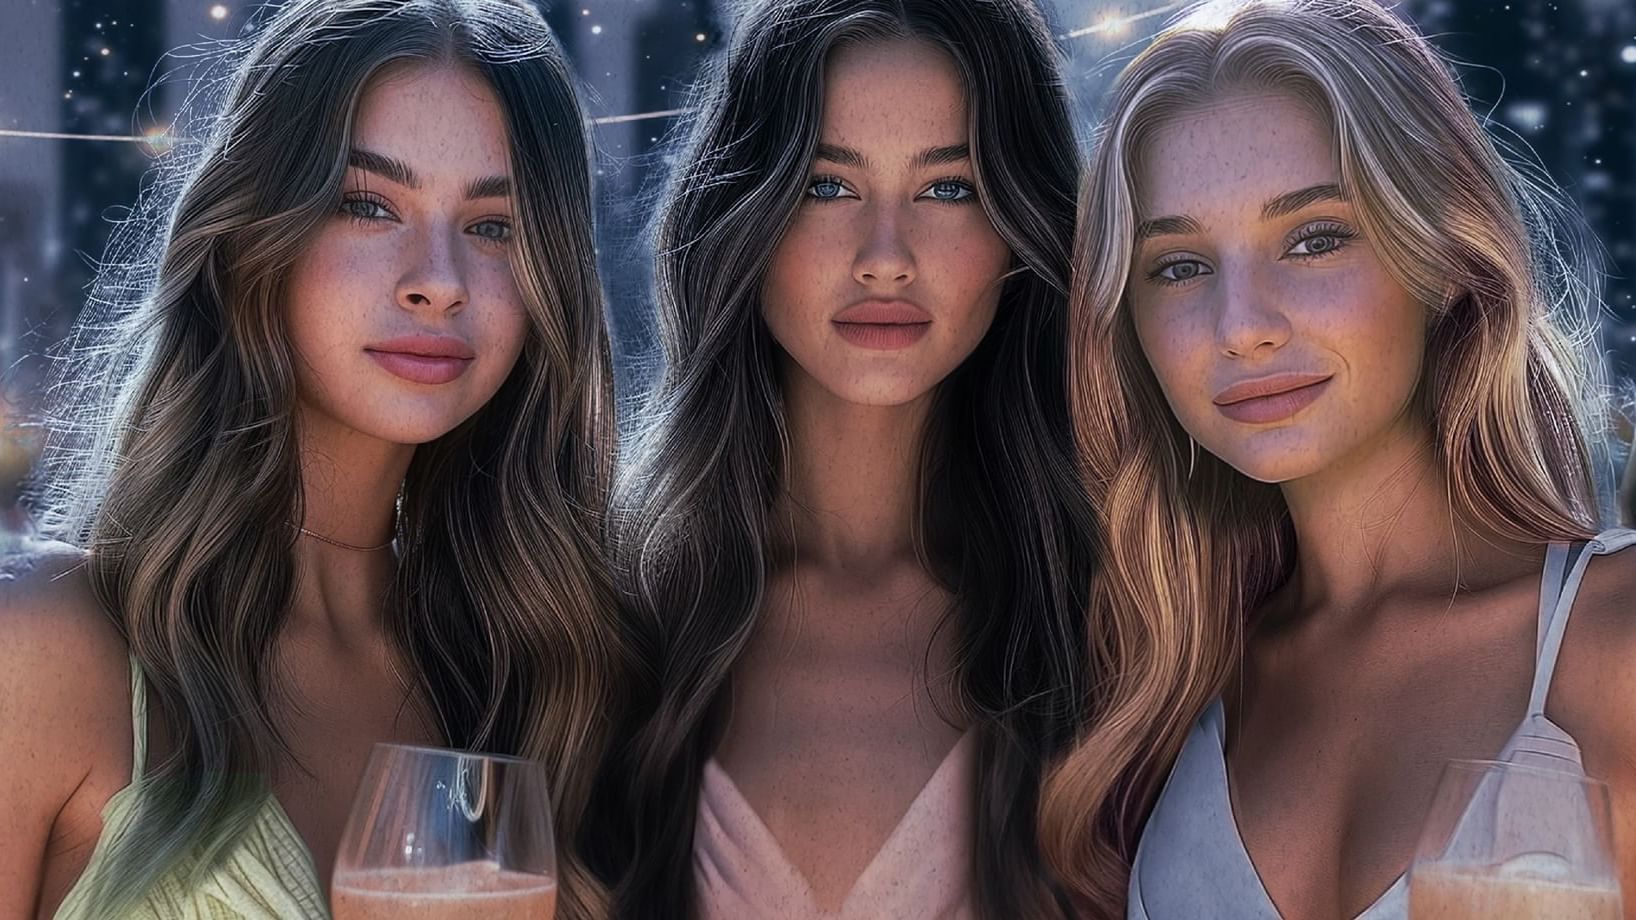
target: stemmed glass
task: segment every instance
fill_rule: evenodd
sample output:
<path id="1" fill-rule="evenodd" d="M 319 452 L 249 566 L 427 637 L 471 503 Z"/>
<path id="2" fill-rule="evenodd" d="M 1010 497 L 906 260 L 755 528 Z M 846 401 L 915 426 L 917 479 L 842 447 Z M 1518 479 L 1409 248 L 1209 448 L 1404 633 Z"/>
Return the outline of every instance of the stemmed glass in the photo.
<path id="1" fill-rule="evenodd" d="M 551 920 L 558 890 L 546 773 L 542 765 L 525 759 L 434 748 L 377 744 L 370 757 L 339 848 L 331 888 L 332 908 L 335 920 L 449 920 L 472 917 L 499 920 Z"/>
<path id="2" fill-rule="evenodd" d="M 1444 769 L 1409 875 L 1409 920 L 1620 920 L 1621 898 L 1612 846 L 1609 798 L 1606 784 L 1576 774 L 1504 762 L 1455 760 Z"/>

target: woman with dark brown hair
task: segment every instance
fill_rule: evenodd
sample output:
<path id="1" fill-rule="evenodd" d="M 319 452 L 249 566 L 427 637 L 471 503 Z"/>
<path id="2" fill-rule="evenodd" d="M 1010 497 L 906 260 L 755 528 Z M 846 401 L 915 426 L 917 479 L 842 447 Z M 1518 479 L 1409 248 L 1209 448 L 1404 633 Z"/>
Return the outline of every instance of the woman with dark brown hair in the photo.
<path id="1" fill-rule="evenodd" d="M 748 8 L 694 97 L 694 127 L 662 203 L 656 295 L 667 369 L 625 452 L 612 510 L 616 583 L 645 648 L 651 683 L 638 691 L 639 726 L 614 779 L 625 807 L 610 860 L 624 917 L 1064 917 L 1062 895 L 1039 859 L 1033 823 L 1040 769 L 1074 733 L 1086 686 L 1079 635 L 1090 569 L 1089 521 L 1074 474 L 1064 388 L 1066 269 L 1078 162 L 1053 46 L 1040 13 L 1026 0 L 769 0 Z"/>

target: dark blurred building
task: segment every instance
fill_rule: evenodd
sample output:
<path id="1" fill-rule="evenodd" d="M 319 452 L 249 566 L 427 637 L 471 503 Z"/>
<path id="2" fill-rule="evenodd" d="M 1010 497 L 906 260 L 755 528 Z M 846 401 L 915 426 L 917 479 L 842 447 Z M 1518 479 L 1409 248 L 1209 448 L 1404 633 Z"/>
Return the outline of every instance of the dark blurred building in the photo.
<path id="1" fill-rule="evenodd" d="M 1458 0 L 1419 0 L 1408 9 L 1439 47 L 1463 62 L 1459 72 L 1468 94 L 1493 113 L 1494 120 L 1534 150 L 1549 173 L 1574 202 L 1604 247 L 1609 275 L 1603 296 L 1612 314 L 1604 328 L 1618 373 L 1626 379 L 1636 372 L 1636 6 L 1625 0 Z"/>
<path id="2" fill-rule="evenodd" d="M 164 122 L 155 116 L 146 92 L 165 47 L 165 4 L 159 0 L 63 0 L 61 7 L 61 67 L 65 87 L 58 130 L 66 133 L 130 137 L 164 130 Z M 142 143 L 78 141 L 59 144 L 61 230 L 68 255 L 61 263 L 56 281 L 59 302 L 70 307 L 49 325 L 54 333 L 84 300 L 98 260 L 102 260 L 112 221 L 119 219 L 133 203 L 143 174 L 153 161 Z"/>

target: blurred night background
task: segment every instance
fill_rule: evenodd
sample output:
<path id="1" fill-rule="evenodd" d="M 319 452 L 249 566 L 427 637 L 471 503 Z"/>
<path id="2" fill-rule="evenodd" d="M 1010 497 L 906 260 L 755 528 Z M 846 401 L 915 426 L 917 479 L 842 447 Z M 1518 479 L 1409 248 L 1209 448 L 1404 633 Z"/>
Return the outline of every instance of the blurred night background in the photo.
<path id="1" fill-rule="evenodd" d="M 183 65 L 211 42 L 238 36 L 262 4 L 197 0 L 0 0 L 0 218 L 0 363 L 5 369 L 5 432 L 0 437 L 0 510 L 9 505 L 31 455 L 31 433 L 11 427 L 34 412 L 49 367 L 41 354 L 70 331 L 113 223 L 133 201 L 187 88 Z M 1466 89 L 1496 136 L 1531 147 L 1582 212 L 1605 247 L 1610 273 L 1605 290 L 1604 344 L 1622 397 L 1636 367 L 1636 92 L 1636 4 L 1625 0 L 1404 0 L 1398 8 L 1458 61 Z M 581 0 L 545 4 L 545 11 L 586 86 L 597 151 L 599 242 L 624 390 L 653 348 L 644 331 L 646 274 L 641 239 L 655 185 L 664 173 L 666 133 L 676 127 L 688 80 L 701 58 L 718 48 L 739 0 Z M 1089 132 L 1101 94 L 1123 62 L 1183 6 L 1179 3 L 1043 0 L 1064 55 L 1084 134 Z M 1615 433 L 1628 443 L 1628 420 Z"/>

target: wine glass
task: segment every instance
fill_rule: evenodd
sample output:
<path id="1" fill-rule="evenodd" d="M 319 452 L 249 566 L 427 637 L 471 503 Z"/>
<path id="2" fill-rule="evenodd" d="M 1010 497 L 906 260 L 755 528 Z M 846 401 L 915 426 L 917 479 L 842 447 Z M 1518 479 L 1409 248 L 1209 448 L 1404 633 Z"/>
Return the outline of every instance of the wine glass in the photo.
<path id="1" fill-rule="evenodd" d="M 331 887 L 334 920 L 451 920 L 470 917 L 497 920 L 551 920 L 557 892 L 554 844 L 545 771 L 541 764 L 525 759 L 436 748 L 378 744 L 373 749 L 340 844 Z"/>
<path id="2" fill-rule="evenodd" d="M 1504 762 L 1454 760 L 1444 769 L 1409 875 L 1409 920 L 1620 920 L 1621 896 L 1613 854 L 1607 785 L 1579 774 Z"/>

